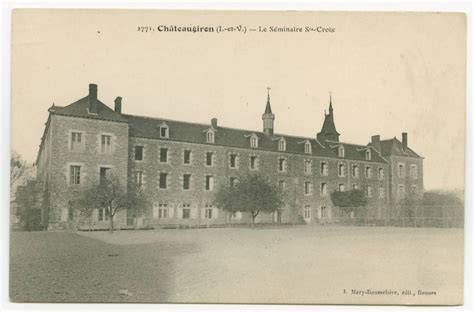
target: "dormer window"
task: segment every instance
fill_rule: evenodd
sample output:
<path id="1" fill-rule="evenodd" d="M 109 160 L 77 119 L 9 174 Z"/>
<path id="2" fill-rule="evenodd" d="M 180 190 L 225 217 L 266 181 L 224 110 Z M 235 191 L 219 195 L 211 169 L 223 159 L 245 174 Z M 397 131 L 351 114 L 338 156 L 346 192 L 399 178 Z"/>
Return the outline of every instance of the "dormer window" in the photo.
<path id="1" fill-rule="evenodd" d="M 342 146 L 339 146 L 338 151 L 338 157 L 345 157 L 345 155 L 344 146 L 340 145 Z"/>
<path id="2" fill-rule="evenodd" d="M 281 151 L 286 151 L 286 142 L 283 138 L 279 140 L 278 145 L 278 150 Z"/>
<path id="3" fill-rule="evenodd" d="M 306 142 L 304 145 L 304 152 L 307 154 L 311 154 L 312 150 L 311 152 L 311 146 L 310 142 Z"/>
<path id="4" fill-rule="evenodd" d="M 208 130 L 206 133 L 206 143 L 214 143 L 215 141 L 215 135 L 213 130 Z"/>
<path id="5" fill-rule="evenodd" d="M 167 124 L 166 123 L 162 123 L 164 124 L 161 124 L 159 128 L 160 134 L 160 138 L 169 138 L 169 128 Z"/>
<path id="6" fill-rule="evenodd" d="M 256 135 L 252 135 L 250 138 L 250 146 L 253 148 L 258 148 L 258 137 Z"/>
<path id="7" fill-rule="evenodd" d="M 365 159 L 367 160 L 371 160 L 371 151 L 369 148 L 367 151 L 366 149 Z"/>

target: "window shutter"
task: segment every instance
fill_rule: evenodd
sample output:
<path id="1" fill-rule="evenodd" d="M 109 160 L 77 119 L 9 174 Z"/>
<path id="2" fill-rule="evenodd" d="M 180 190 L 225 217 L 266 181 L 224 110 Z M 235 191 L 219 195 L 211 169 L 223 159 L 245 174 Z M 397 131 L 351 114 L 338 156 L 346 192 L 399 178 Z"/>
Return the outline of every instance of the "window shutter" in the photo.
<path id="1" fill-rule="evenodd" d="M 173 219 L 174 217 L 174 205 L 172 204 L 170 204 L 168 208 L 169 218 L 169 219 Z"/>
<path id="2" fill-rule="evenodd" d="M 201 219 L 204 219 L 206 217 L 205 212 L 205 208 L 201 208 Z"/>
<path id="3" fill-rule="evenodd" d="M 212 217 L 213 219 L 217 219 L 218 217 L 218 210 L 219 212 L 218 208 L 214 207 L 212 209 Z"/>
<path id="4" fill-rule="evenodd" d="M 309 193 L 310 195 L 313 194 L 313 183 L 310 183 L 309 186 Z"/>
<path id="5" fill-rule="evenodd" d="M 156 204 L 154 204 L 153 209 L 153 217 L 154 219 L 158 219 L 159 213 L 159 207 L 156 206 Z"/>
<path id="6" fill-rule="evenodd" d="M 196 205 L 194 203 L 191 207 L 191 216 L 190 214 L 191 219 L 196 219 L 197 217 L 197 213 L 198 209 Z"/>

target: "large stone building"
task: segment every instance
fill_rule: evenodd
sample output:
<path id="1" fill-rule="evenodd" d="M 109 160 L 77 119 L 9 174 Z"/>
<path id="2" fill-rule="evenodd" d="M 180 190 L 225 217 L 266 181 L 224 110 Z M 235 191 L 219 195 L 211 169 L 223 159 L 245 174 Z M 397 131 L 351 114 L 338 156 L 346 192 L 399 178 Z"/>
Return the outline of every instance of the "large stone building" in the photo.
<path id="1" fill-rule="evenodd" d="M 263 132 L 222 127 L 214 117 L 209 124 L 203 124 L 123 114 L 121 98 L 116 97 L 114 110 L 97 99 L 97 85 L 89 84 L 89 95 L 71 104 L 63 107 L 53 105 L 50 109 L 37 158 L 38 180 L 43 189 L 43 223 L 50 229 L 73 228 L 87 224 L 96 227 L 108 227 L 107 214 L 102 210 L 93 210 L 92 219 L 85 221 L 71 205 L 71 200 L 76 194 L 102 177 L 112 174 L 124 185 L 137 182 L 144 190 L 152 205 L 139 220 L 140 224 L 154 226 L 183 224 L 192 225 L 205 225 L 229 222 L 236 223 L 249 222 L 249 216 L 244 213 L 228 214 L 213 205 L 214 196 L 220 185 L 233 184 L 240 176 L 259 172 L 284 191 L 286 204 L 281 214 L 262 215 L 257 218 L 259 222 L 304 222 L 313 224 L 338 221 L 342 214 L 331 204 L 330 195 L 335 190 L 363 189 L 368 199 L 371 218 L 382 220 L 395 216 L 397 202 L 411 194 L 420 194 L 423 190 L 423 175 L 422 158 L 408 147 L 407 134 L 403 132 L 401 143 L 398 139 L 380 140 L 380 136 L 374 135 L 368 145 L 359 145 L 340 142 L 334 119 L 334 113 L 331 101 L 321 131 L 314 137 L 297 137 L 274 132 L 275 115 L 271 108 L 269 94 L 263 116 Z M 125 226 L 133 222 L 132 217 L 123 210 L 115 219 L 116 225 Z"/>

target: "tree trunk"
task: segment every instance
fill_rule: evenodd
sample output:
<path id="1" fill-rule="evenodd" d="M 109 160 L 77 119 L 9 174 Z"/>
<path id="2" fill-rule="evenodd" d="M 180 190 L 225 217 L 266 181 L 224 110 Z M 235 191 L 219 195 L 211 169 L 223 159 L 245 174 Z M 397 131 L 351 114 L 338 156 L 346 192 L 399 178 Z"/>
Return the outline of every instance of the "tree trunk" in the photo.
<path id="1" fill-rule="evenodd" d="M 252 228 L 255 228 L 255 221 L 256 215 L 253 215 L 252 213 Z"/>
<path id="2" fill-rule="evenodd" d="M 114 230 L 113 217 L 113 216 L 111 213 L 109 216 L 109 230 L 110 234 L 112 234 Z"/>

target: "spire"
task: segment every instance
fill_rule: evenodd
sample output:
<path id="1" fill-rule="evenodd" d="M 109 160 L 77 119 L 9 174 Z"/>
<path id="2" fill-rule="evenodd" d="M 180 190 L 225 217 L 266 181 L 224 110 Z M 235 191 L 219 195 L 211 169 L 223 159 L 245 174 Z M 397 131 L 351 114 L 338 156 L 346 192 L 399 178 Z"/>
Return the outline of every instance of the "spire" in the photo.
<path id="1" fill-rule="evenodd" d="M 263 130 L 266 135 L 272 136 L 273 134 L 274 126 L 274 122 L 275 116 L 272 112 L 270 102 L 270 95 L 269 93 L 271 88 L 267 86 L 267 101 L 265 111 L 263 115 L 262 114 L 263 126 Z"/>
<path id="2" fill-rule="evenodd" d="M 269 87 L 267 87 L 267 102 L 264 114 L 272 114 L 272 112 L 270 102 L 270 95 L 269 93 L 271 88 Z"/>
<path id="3" fill-rule="evenodd" d="M 329 108 L 329 113 L 331 114 L 333 113 L 332 100 L 332 93 L 330 90 L 330 97 L 329 101 L 330 99 Z"/>

